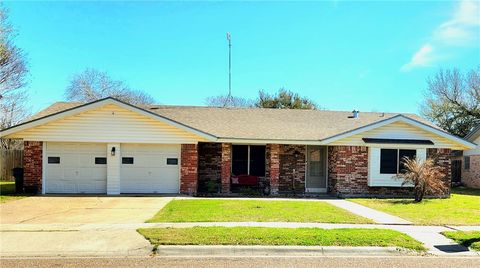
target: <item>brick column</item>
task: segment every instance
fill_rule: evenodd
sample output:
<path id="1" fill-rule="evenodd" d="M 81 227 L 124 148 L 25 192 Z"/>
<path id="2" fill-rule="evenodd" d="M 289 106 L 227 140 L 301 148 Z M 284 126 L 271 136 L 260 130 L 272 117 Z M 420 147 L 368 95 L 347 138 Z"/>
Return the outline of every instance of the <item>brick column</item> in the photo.
<path id="1" fill-rule="evenodd" d="M 23 159 L 24 177 L 24 186 L 27 191 L 37 193 L 42 193 L 42 167 L 43 147 L 43 143 L 36 141 L 24 141 L 24 155 Z"/>
<path id="2" fill-rule="evenodd" d="M 433 195 L 443 195 L 441 194 L 449 195 L 450 193 L 451 179 L 451 150 L 446 148 L 428 148 L 427 151 L 427 158 L 431 158 L 434 160 L 435 164 L 441 167 L 442 171 L 445 175 L 444 179 L 444 183 L 447 188 L 446 192 L 440 193 L 436 193 Z"/>
<path id="3" fill-rule="evenodd" d="M 268 157 L 268 165 L 270 181 L 271 194 L 274 195 L 278 194 L 279 187 L 280 167 L 280 161 L 279 157 L 280 153 L 280 145 L 278 144 L 269 144 L 267 145 Z"/>
<path id="4" fill-rule="evenodd" d="M 228 143 L 222 143 L 221 148 L 221 189 L 222 193 L 228 193 L 230 192 L 231 176 L 231 161 L 232 149 L 232 145 Z"/>
<path id="5" fill-rule="evenodd" d="M 192 195 L 196 193 L 197 189 L 198 175 L 198 149 L 197 144 L 181 144 L 181 164 L 180 187 L 180 193 Z"/>

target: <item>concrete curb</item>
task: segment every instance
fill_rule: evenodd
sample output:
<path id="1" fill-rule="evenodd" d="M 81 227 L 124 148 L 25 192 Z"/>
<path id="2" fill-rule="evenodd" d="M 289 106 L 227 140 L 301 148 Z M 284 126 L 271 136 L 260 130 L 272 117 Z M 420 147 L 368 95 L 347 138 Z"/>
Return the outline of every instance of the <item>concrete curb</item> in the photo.
<path id="1" fill-rule="evenodd" d="M 421 255 L 417 252 L 393 247 L 345 247 L 329 246 L 325 247 L 319 246 L 200 246 L 196 245 L 178 246 L 172 246 L 166 245 L 164 246 L 158 246 L 155 251 L 157 256 L 236 256 L 246 256 L 250 257 L 257 256 L 393 256 L 416 255 Z"/>

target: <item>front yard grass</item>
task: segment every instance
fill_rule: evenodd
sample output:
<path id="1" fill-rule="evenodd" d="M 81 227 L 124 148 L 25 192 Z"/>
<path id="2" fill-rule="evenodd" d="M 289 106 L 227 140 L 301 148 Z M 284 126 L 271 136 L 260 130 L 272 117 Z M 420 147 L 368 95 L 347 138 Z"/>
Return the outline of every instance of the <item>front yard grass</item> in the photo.
<path id="1" fill-rule="evenodd" d="M 2 203 L 14 200 L 25 198 L 27 196 L 17 195 L 15 193 L 15 182 L 7 181 L 0 181 L 0 203 Z"/>
<path id="2" fill-rule="evenodd" d="M 421 203 L 416 203 L 411 199 L 348 199 L 351 201 L 394 215 L 421 225 L 480 225 L 480 189 L 463 188 L 453 188 L 451 197 L 447 199 L 424 199 Z"/>
<path id="3" fill-rule="evenodd" d="M 172 200 L 151 219 L 146 222 L 245 222 L 249 221 L 264 222 L 312 222 L 335 223 L 373 223 L 368 219 L 364 218 L 324 202 L 318 201 L 285 201 L 263 200 L 217 200 L 195 199 L 193 200 Z"/>
<path id="4" fill-rule="evenodd" d="M 192 228 L 149 228 L 139 229 L 138 232 L 144 236 L 153 246 L 166 245 L 258 245 L 285 246 L 289 245 L 308 246 L 352 246 L 350 247 L 363 246 L 398 247 L 420 251 L 426 250 L 421 243 L 410 237 L 402 233 L 393 230 L 379 229 L 331 229 L 309 228 L 277 228 L 255 227 L 194 227 Z"/>
<path id="5" fill-rule="evenodd" d="M 472 249 L 473 250 L 480 251 L 480 231 L 447 231 L 442 233 L 444 235 L 449 238 L 466 247 L 468 247 Z"/>

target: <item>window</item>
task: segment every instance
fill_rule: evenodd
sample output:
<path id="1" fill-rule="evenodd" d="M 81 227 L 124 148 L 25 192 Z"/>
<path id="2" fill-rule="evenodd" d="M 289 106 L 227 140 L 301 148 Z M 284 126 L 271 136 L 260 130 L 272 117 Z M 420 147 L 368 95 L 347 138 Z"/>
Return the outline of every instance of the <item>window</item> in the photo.
<path id="1" fill-rule="evenodd" d="M 250 166 L 249 171 L 249 175 L 258 176 L 265 176 L 265 164 L 266 166 L 265 157 L 265 146 L 250 146 L 250 152 L 249 157 L 250 155 L 249 166 Z"/>
<path id="2" fill-rule="evenodd" d="M 167 165 L 178 165 L 178 158 L 167 158 Z"/>
<path id="3" fill-rule="evenodd" d="M 405 157 L 409 159 L 413 159 L 416 158 L 416 150 L 399 150 L 399 173 L 404 173 L 406 170 L 406 166 L 405 168 L 404 161 Z"/>
<path id="4" fill-rule="evenodd" d="M 464 159 L 464 168 L 465 170 L 469 170 L 470 168 L 470 156 L 465 156 Z"/>
<path id="5" fill-rule="evenodd" d="M 60 157 L 48 157 L 48 164 L 60 164 Z"/>
<path id="6" fill-rule="evenodd" d="M 134 158 L 132 157 L 122 157 L 122 164 L 134 164 Z"/>
<path id="7" fill-rule="evenodd" d="M 107 158 L 105 157 L 95 157 L 95 164 L 107 164 Z"/>
<path id="8" fill-rule="evenodd" d="M 257 145 L 232 145 L 232 173 L 235 175 L 246 175 L 261 176 L 265 176 L 265 146 Z"/>
<path id="9" fill-rule="evenodd" d="M 397 159 L 398 150 L 394 149 L 381 149 L 380 160 L 380 173 L 383 174 L 397 174 L 398 158 Z"/>
<path id="10" fill-rule="evenodd" d="M 380 154 L 380 174 L 396 174 L 404 172 L 405 168 L 403 161 L 404 157 L 412 159 L 416 157 L 416 150 L 408 150 L 400 149 L 402 150 L 394 149 L 381 149 Z"/>

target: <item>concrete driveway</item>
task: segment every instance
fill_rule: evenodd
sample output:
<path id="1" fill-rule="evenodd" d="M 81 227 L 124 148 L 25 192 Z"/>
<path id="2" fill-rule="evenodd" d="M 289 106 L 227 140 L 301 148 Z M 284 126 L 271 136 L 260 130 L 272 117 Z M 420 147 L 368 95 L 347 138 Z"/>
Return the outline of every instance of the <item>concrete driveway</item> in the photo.
<path id="1" fill-rule="evenodd" d="M 151 253 L 151 244 L 133 229 L 117 229 L 115 225 L 143 223 L 150 218 L 171 200 L 171 197 L 47 197 L 31 197 L 0 204 L 0 256 L 63 256 L 126 255 L 145 256 Z M 93 225 L 99 228 L 82 228 Z"/>

